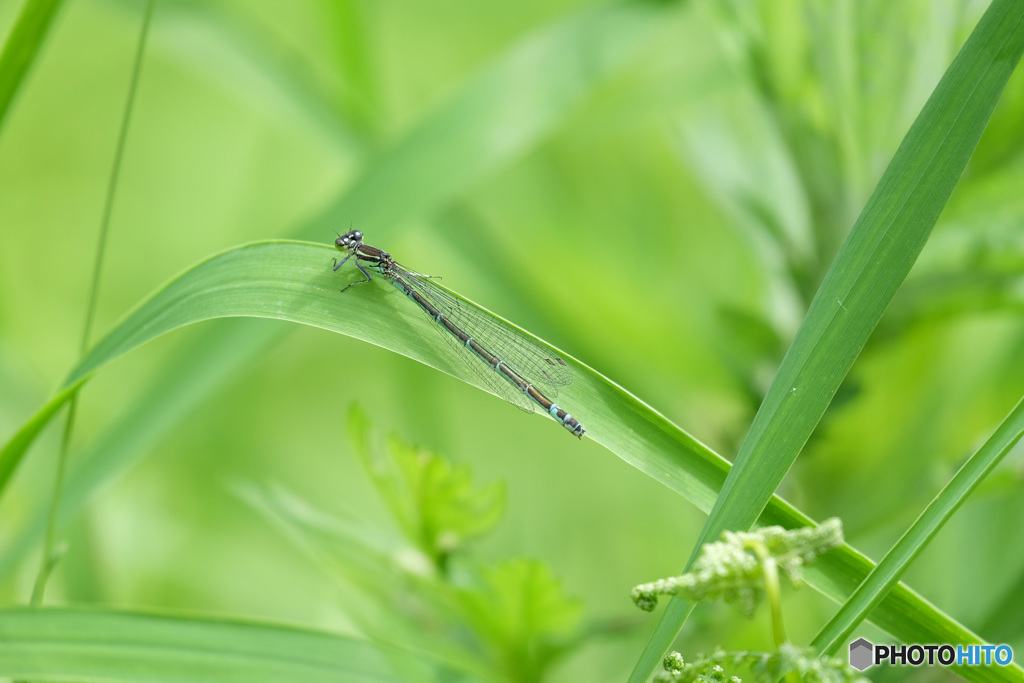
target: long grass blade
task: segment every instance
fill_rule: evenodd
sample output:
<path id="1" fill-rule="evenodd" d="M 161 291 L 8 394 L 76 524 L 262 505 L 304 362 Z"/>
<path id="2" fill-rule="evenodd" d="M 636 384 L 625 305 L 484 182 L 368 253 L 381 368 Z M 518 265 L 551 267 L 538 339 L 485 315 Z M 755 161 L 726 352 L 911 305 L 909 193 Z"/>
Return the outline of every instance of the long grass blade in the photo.
<path id="1" fill-rule="evenodd" d="M 460 367 L 460 357 L 446 344 L 436 344 L 434 322 L 380 278 L 347 296 L 338 292 L 343 276 L 330 270 L 334 249 L 319 245 L 291 242 L 266 242 L 243 246 L 216 256 L 183 273 L 142 304 L 97 345 L 69 377 L 72 386 L 43 407 L 38 415 L 0 453 L 0 472 L 11 472 L 37 431 L 79 385 L 107 363 L 152 338 L 192 322 L 223 316 L 250 316 L 288 320 L 353 336 L 413 358 L 474 384 L 480 377 Z M 561 396 L 588 427 L 587 439 L 591 438 L 707 511 L 727 477 L 728 463 L 623 389 L 563 352 L 556 350 L 574 369 L 574 382 Z M 905 641 L 930 642 L 953 637 L 963 643 L 981 642 L 977 636 L 900 584 L 885 598 L 872 615 L 872 621 Z M 807 572 L 808 583 L 837 600 L 844 600 L 873 568 L 868 560 L 848 546 L 829 553 Z M 761 518 L 764 523 L 793 527 L 806 526 L 814 522 L 775 496 Z M 102 483 L 87 479 L 82 488 L 69 488 L 69 499 L 78 506 Z M 971 680 L 1005 680 L 986 678 L 985 670 L 971 671 Z M 533 419 L 509 408 L 509 419 Z M 137 443 L 134 436 L 127 435 L 126 449 Z M 576 441 L 565 437 L 566 447 L 578 447 Z M 6 572 L 13 565 L 2 558 Z M 224 344 L 230 344 L 232 336 L 224 335 Z M 258 329 L 248 324 L 244 329 L 251 332 Z M 497 317 L 494 324 L 508 325 Z M 550 428 L 562 432 L 553 421 Z"/>
<path id="2" fill-rule="evenodd" d="M 834 653 L 893 587 L 908 568 L 972 492 L 1024 435 L 1024 399 L 1018 403 L 985 444 L 969 459 L 920 516 L 814 639 L 812 645 L 821 653 Z"/>
<path id="3" fill-rule="evenodd" d="M 17 677 L 35 680 L 138 682 L 246 681 L 252 683 L 290 680 L 317 683 L 351 683 L 455 680 L 433 669 L 431 665 L 408 654 L 347 637 L 271 624 L 75 608 L 9 608 L 0 610 L 0 677 Z"/>
<path id="4" fill-rule="evenodd" d="M 729 529 L 747 529 L 755 522 L 801 450 L 916 259 L 968 161 L 1024 48 L 1024 4 L 1013 0 L 994 0 L 917 117 L 826 275 L 738 453 L 737 458 L 693 551 L 688 567 L 702 545 Z M 637 683 L 647 679 L 671 644 L 690 609 L 673 599 L 645 649 L 630 680 Z"/>
<path id="5" fill-rule="evenodd" d="M 675 10 L 672 4 L 621 2 L 581 11 L 531 34 L 493 62 L 404 136 L 380 153 L 345 192 L 317 216 L 298 227 L 294 234 L 313 240 L 324 240 L 352 219 L 374 227 L 374 235 L 384 235 L 398 223 L 435 208 L 518 157 L 559 127 L 589 95 L 619 74 L 642 55 L 647 44 Z M 203 334 L 175 355 L 174 386 L 181 390 L 167 391 L 163 383 L 156 383 L 88 451 L 96 457 L 82 458 L 83 465 L 70 471 L 67 487 L 70 503 L 62 508 L 59 519 L 70 519 L 88 498 L 146 452 L 146 444 L 154 442 L 175 424 L 174 416 L 183 415 L 200 403 L 219 385 L 208 379 L 217 375 L 224 381 L 245 367 L 258 351 L 279 342 L 288 328 L 240 324 Z M 534 104 L 529 117 L 508 128 L 508 112 L 495 107 L 488 94 L 514 91 Z M 10 571 L 41 531 L 39 512 L 9 550 L 0 557 L 0 574 Z M 415 202 L 395 199 L 388 189 L 408 182 L 418 186 L 420 169 L 430 169 L 429 182 L 419 188 Z M 0 452 L 0 496 L 18 458 Z M 700 472 L 710 482 L 724 478 L 724 461 Z M 445 145 L 430 145 L 431 136 L 441 130 L 449 137 Z M 674 436 L 663 441 L 661 449 L 673 453 L 680 444 Z M 475 149 L 471 141 L 492 140 L 484 149 Z M 683 439 L 684 450 L 693 439 Z"/>

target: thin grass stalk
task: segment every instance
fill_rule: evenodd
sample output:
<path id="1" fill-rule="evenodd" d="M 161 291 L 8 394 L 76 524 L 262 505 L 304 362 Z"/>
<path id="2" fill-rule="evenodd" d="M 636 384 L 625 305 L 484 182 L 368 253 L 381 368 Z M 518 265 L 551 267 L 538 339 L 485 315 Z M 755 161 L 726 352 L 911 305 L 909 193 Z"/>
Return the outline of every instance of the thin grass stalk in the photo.
<path id="1" fill-rule="evenodd" d="M 134 105 L 149 28 L 156 0 L 147 0 L 134 59 L 125 108 L 121 124 L 101 220 L 80 347 L 80 358 L 85 356 L 94 322 L 106 245 L 125 147 Z M 53 495 L 47 518 L 47 525 L 43 551 L 30 602 L 33 606 L 42 604 L 48 578 L 58 559 L 54 552 L 56 540 L 58 511 L 67 467 L 69 446 L 77 410 L 78 392 L 70 400 L 66 416 L 54 481 Z"/>

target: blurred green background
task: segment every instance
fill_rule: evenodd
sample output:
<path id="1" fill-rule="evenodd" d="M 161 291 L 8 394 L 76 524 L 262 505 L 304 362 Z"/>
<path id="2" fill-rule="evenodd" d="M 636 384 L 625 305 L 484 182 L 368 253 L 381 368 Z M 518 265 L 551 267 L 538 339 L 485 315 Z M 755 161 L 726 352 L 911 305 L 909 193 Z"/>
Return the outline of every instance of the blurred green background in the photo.
<path id="1" fill-rule="evenodd" d="M 555 345 L 615 381 L 724 456 L 732 457 L 828 265 L 914 117 L 986 5 L 978 2 L 660 2 L 612 4 L 557 0 L 504 5 L 456 0 L 384 3 L 344 0 L 200 2 L 162 0 L 156 5 L 110 229 L 96 324 L 96 338 L 163 281 L 218 250 L 258 239 L 297 237 L 328 242 L 352 226 L 365 231 L 367 241 Z M 551 672 L 548 680 L 623 680 L 657 619 L 637 611 L 627 596 L 632 585 L 679 572 L 704 519 L 692 505 L 597 446 L 422 365 L 349 338 L 272 321 L 227 320 L 174 332 L 104 369 L 82 394 L 71 457 L 93 457 L 104 439 L 123 437 L 121 453 L 66 534 L 68 550 L 49 586 L 48 601 L 176 609 L 251 617 L 344 631 L 354 628 L 341 584 L 236 494 L 238 484 L 276 485 L 325 512 L 389 524 L 345 433 L 347 409 L 358 401 L 379 434 L 392 433 L 472 468 L 477 483 L 506 482 L 506 519 L 475 551 L 485 562 L 525 556 L 543 560 L 584 608 L 584 623 L 604 627 Z M 1023 376 L 1024 78 L 1016 74 L 925 252 L 779 493 L 817 519 L 840 516 L 852 545 L 878 558 L 1019 398 Z M 81 0 L 66 3 L 0 132 L 0 431 L 5 438 L 36 409 L 76 362 L 97 233 L 144 5 L 135 1 Z M 1016 542 L 1024 509 L 1024 462 L 1014 453 L 963 508 L 909 574 L 907 583 L 989 641 L 1024 646 L 1024 545 Z M 37 568 L 40 539 L 27 546 L 23 535 L 49 497 L 60 431 L 53 426 L 23 465 L 0 507 L 0 595 L 8 603 L 26 600 Z M 683 650 L 769 648 L 766 615 L 748 622 L 728 607 L 698 607 L 678 642 Z M 806 589 L 786 604 L 791 639 L 806 644 L 835 607 Z M 216 344 L 227 345 L 194 375 L 178 377 L 179 365 Z M 8 33 L 21 3 L 0 2 L 0 36 Z"/>

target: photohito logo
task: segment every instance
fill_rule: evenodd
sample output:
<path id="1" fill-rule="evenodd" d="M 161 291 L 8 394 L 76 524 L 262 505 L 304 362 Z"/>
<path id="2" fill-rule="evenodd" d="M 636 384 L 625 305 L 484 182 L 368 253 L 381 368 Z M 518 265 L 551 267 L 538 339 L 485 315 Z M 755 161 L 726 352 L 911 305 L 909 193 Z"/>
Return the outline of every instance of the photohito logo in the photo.
<path id="1" fill-rule="evenodd" d="M 967 666 L 997 665 L 1004 666 L 1009 665 L 1013 660 L 1013 649 L 1007 645 L 923 645 L 919 644 L 903 645 L 875 645 L 862 637 L 850 644 L 849 657 L 849 664 L 860 672 L 873 665 L 884 663 L 903 666 L 939 665 L 946 666 L 956 665 Z"/>

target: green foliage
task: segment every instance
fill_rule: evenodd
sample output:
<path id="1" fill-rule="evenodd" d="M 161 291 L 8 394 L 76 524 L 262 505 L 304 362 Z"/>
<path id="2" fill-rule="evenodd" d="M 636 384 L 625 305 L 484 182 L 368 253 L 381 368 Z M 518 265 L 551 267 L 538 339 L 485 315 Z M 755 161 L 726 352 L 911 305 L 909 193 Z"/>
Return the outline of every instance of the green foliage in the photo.
<path id="1" fill-rule="evenodd" d="M 686 574 L 636 586 L 631 593 L 634 603 L 643 610 L 650 611 L 656 607 L 658 595 L 675 595 L 691 601 L 722 599 L 727 602 L 740 602 L 745 612 L 750 616 L 764 595 L 765 565 L 769 559 L 797 585 L 802 582 L 803 568 L 824 553 L 843 544 L 841 521 L 834 518 L 824 521 L 819 527 L 788 530 L 781 527 L 765 527 L 752 532 L 723 532 L 721 541 L 704 544 L 692 570 Z"/>
<path id="2" fill-rule="evenodd" d="M 470 469 L 467 465 L 455 466 L 445 459 L 422 449 L 405 444 L 395 435 L 388 440 L 388 457 L 377 457 L 369 442 L 369 420 L 357 403 L 349 411 L 348 430 L 364 469 L 408 539 L 438 567 L 443 569 L 449 556 L 463 548 L 467 541 L 492 531 L 502 517 L 505 500 L 505 489 L 500 481 L 485 487 L 475 488 L 472 483 Z"/>
<path id="3" fill-rule="evenodd" d="M 797 457 L 916 260 L 979 141 L 998 100 L 1024 50 L 1024 6 L 1012 0 L 995 0 L 981 19 L 910 128 L 824 276 L 756 414 L 687 565 L 691 567 L 703 543 L 728 529 L 746 529 L 756 521 Z M 693 606 L 682 601 L 671 604 L 633 672 L 632 683 L 644 680 L 672 642 Z"/>
<path id="4" fill-rule="evenodd" d="M 719 650 L 709 655 L 700 655 L 692 662 L 686 662 L 678 652 L 669 653 L 663 662 L 664 670 L 654 676 L 655 683 L 741 683 L 742 678 L 727 674 L 726 667 L 733 671 L 740 669 L 751 672 L 748 680 L 763 683 L 773 683 L 787 676 L 796 675 L 801 683 L 865 683 L 866 679 L 839 658 L 819 658 L 812 648 L 798 648 L 787 644 L 772 653 L 740 652 L 727 653 Z"/>
<path id="5" fill-rule="evenodd" d="M 814 648 L 797 648 L 786 641 L 782 622 L 781 593 L 778 583 L 778 568 L 799 586 L 804 568 L 820 556 L 843 544 L 841 522 L 834 518 L 824 522 L 818 527 L 793 530 L 770 527 L 751 532 L 725 532 L 721 541 L 704 545 L 690 573 L 633 588 L 633 601 L 642 609 L 653 610 L 658 594 L 675 595 L 691 601 L 722 599 L 727 602 L 740 602 L 748 617 L 752 616 L 757 605 L 766 594 L 769 598 L 777 649 L 769 653 L 743 651 L 727 652 L 719 648 L 710 655 L 698 655 L 693 662 L 687 663 L 679 652 L 668 653 L 663 661 L 664 671 L 654 676 L 655 683 L 718 683 L 726 681 L 738 683 L 743 679 L 729 673 L 741 669 L 749 672 L 753 680 L 770 683 L 783 679 L 808 683 L 849 683 L 863 680 L 855 670 L 840 659 L 820 656 Z"/>
<path id="6" fill-rule="evenodd" d="M 741 683 L 742 679 L 736 676 L 727 676 L 725 670 L 722 665 L 729 662 L 731 657 L 720 651 L 716 651 L 709 656 L 699 655 L 693 663 L 686 663 L 681 653 L 671 652 L 667 654 L 663 662 L 664 671 L 656 674 L 653 680 L 657 683 L 670 683 L 676 681 L 680 681 L 688 683 L 720 683 L 724 681 L 731 683 Z"/>
<path id="7" fill-rule="evenodd" d="M 556 660 L 580 645 L 579 631 L 582 607 L 579 601 L 566 596 L 561 585 L 548 566 L 538 560 L 518 559 L 483 568 L 470 586 L 458 590 L 457 599 L 467 624 L 482 636 L 498 665 L 497 670 L 507 672 L 507 681 L 541 681 Z"/>
<path id="8" fill-rule="evenodd" d="M 201 680 L 267 682 L 299 678 L 312 683 L 364 683 L 369 680 L 394 683 L 416 681 L 451 681 L 450 673 L 424 664 L 424 657 L 413 657 L 394 648 L 375 646 L 357 639 L 281 626 L 194 617 L 190 618 L 92 608 L 32 608 L 0 608 L 0 676 L 50 680 L 57 671 L 61 681 L 91 681 L 187 683 Z"/>
<path id="9" fill-rule="evenodd" d="M 869 577 L 863 582 L 819 633 L 812 645 L 827 653 L 835 652 L 861 621 L 866 618 L 876 604 L 884 597 L 972 492 L 1024 436 L 1024 398 L 1012 410 L 985 444 L 968 459 L 956 474 L 876 567 Z"/>
<path id="10" fill-rule="evenodd" d="M 387 457 L 376 455 L 369 421 L 363 411 L 355 406 L 349 411 L 348 432 L 366 472 L 384 503 L 400 535 L 382 543 L 382 534 L 362 515 L 344 519 L 333 518 L 290 494 L 246 485 L 238 488 L 240 495 L 285 531 L 287 535 L 343 577 L 354 590 L 347 599 L 363 606 L 359 611 L 360 629 L 380 639 L 394 640 L 399 633 L 405 646 L 435 655 L 450 666 L 489 681 L 540 681 L 558 660 L 580 645 L 581 604 L 566 595 L 549 567 L 539 560 L 519 559 L 490 564 L 480 561 L 469 542 L 492 532 L 500 517 L 505 496 L 500 483 L 476 487 L 467 466 L 454 466 L 444 458 L 390 437 Z"/>
<path id="11" fill-rule="evenodd" d="M 0 6 L 0 441 L 0 593 L 7 604 L 24 601 L 51 505 L 53 436 L 47 425 L 87 379 L 56 520 L 63 546 L 48 600 L 249 615 L 261 623 L 213 638 L 205 615 L 150 632 L 144 649 L 118 649 L 115 636 L 140 621 L 107 622 L 104 608 L 40 611 L 39 631 L 9 609 L 8 633 L 36 634 L 2 654 L 37 657 L 11 674 L 43 679 L 161 675 L 154 653 L 172 645 L 167 674 L 184 680 L 212 642 L 221 673 L 247 680 L 318 679 L 300 661 L 261 656 L 261 631 L 276 636 L 285 620 L 409 645 L 420 662 L 372 671 L 401 680 L 432 680 L 431 652 L 475 680 L 543 675 L 555 680 L 623 680 L 649 635 L 617 594 L 631 577 L 674 574 L 684 565 L 674 538 L 691 537 L 714 507 L 702 540 L 757 523 L 795 529 L 837 514 L 851 543 L 820 558 L 804 578 L 841 608 L 813 645 L 833 652 L 866 618 L 901 642 L 1010 642 L 1020 649 L 1024 552 L 1006 541 L 1022 513 L 1021 479 L 1012 468 L 1020 423 L 1020 382 L 1024 81 L 1018 72 L 1000 92 L 1019 55 L 1019 3 L 913 0 L 722 2 L 367 3 L 356 0 L 309 4 L 182 1 L 158 4 L 113 220 L 96 326 L 108 335 L 87 364 L 72 370 L 96 222 L 124 101 L 140 3 L 25 0 Z M 466 379 L 422 313 L 384 285 L 339 302 L 326 243 L 351 224 L 409 265 L 446 277 L 442 281 L 567 350 L 577 380 L 558 398 L 584 419 L 588 439 L 574 443 L 548 418 L 530 418 L 405 359 Z M 356 399 L 382 424 L 468 463 L 491 485 L 472 487 L 468 470 L 396 442 L 380 450 L 386 473 L 374 482 L 391 524 L 374 518 L 363 478 L 346 476 L 360 454 L 324 446 L 339 413 Z M 223 481 L 270 481 L 237 489 L 332 572 L 316 572 L 225 495 Z M 555 572 L 611 627 L 597 657 L 574 648 L 576 603 L 561 596 Z M 657 666 L 689 608 L 674 598 L 633 676 L 642 678 Z M 687 651 L 707 651 L 743 630 L 726 620 L 690 624 Z M 808 631 L 823 609 L 806 590 L 788 615 Z M 1023 680 L 1019 667 L 959 669 L 971 681 Z M 524 543 L 543 564 L 481 560 L 520 554 Z M 121 671 L 88 666 L 114 651 Z M 491 531 L 501 508 L 507 488 L 507 523 Z M 178 330 L 193 321 L 255 315 Z M 315 243 L 258 243 L 287 235 Z M 146 293 L 188 267 L 152 300 Z"/>
<path id="12" fill-rule="evenodd" d="M 330 247 L 287 242 L 271 242 L 248 245 L 216 255 L 175 279 L 140 306 L 93 348 L 66 381 L 78 384 L 107 363 L 149 339 L 192 322 L 216 317 L 245 315 L 283 319 L 339 331 L 383 345 L 474 382 L 480 379 L 466 371 L 447 344 L 434 344 L 432 322 L 385 283 L 367 284 L 365 298 L 336 296 L 338 275 L 328 268 Z M 574 412 L 598 426 L 587 434 L 614 447 L 625 458 L 645 468 L 676 457 L 673 451 L 639 451 L 631 448 L 639 435 L 650 443 L 667 437 L 690 448 L 686 467 L 667 470 L 665 483 L 674 483 L 699 500 L 710 490 L 710 482 L 724 474 L 725 462 L 667 423 L 661 416 L 607 379 L 559 351 L 576 371 L 574 384 L 566 394 L 574 398 Z M 904 588 L 898 590 L 876 610 L 874 619 L 907 638 L 930 642 L 951 629 L 962 642 L 977 642 L 977 637 Z M 50 401 L 0 452 L 0 468 L 11 473 L 42 425 L 41 416 L 52 415 L 72 393 L 67 389 Z M 826 579 L 808 578 L 840 597 L 844 592 L 833 581 L 844 580 L 850 592 L 871 567 L 859 554 L 847 548 L 835 566 L 826 567 Z M 809 520 L 777 498 L 765 519 L 775 515 L 794 527 Z M 902 603 L 913 603 L 916 616 L 909 619 Z M 711 477 L 707 485 L 699 483 L 704 477 Z M 437 545 L 430 552 L 439 558 Z M 494 324 L 509 324 L 496 318 Z M 385 309 L 390 317 L 380 317 Z M 613 424 L 621 427 L 609 432 Z"/>

